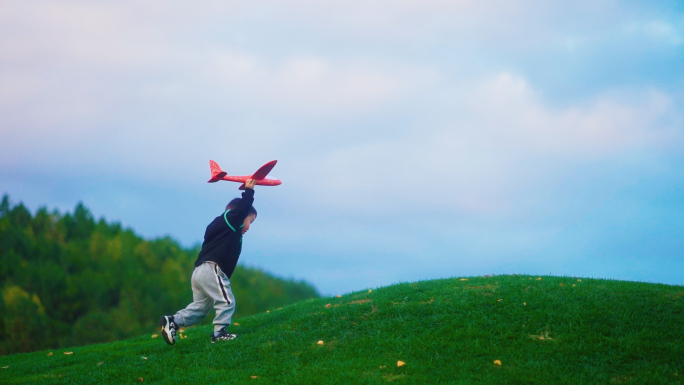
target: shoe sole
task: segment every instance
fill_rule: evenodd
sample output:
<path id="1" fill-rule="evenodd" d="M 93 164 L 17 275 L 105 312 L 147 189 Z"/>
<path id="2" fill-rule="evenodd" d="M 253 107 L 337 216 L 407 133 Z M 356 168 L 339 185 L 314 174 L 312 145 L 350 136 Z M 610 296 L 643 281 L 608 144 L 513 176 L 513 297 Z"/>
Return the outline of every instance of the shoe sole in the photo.
<path id="1" fill-rule="evenodd" d="M 239 336 L 235 335 L 232 338 L 228 339 L 216 339 L 212 338 L 211 343 L 213 344 L 217 342 L 231 341 L 236 339 Z"/>
<path id="2" fill-rule="evenodd" d="M 163 338 L 167 344 L 171 345 L 175 344 L 175 339 L 171 341 L 170 335 L 168 331 L 169 323 L 167 317 L 163 316 L 160 319 L 161 333 Z"/>

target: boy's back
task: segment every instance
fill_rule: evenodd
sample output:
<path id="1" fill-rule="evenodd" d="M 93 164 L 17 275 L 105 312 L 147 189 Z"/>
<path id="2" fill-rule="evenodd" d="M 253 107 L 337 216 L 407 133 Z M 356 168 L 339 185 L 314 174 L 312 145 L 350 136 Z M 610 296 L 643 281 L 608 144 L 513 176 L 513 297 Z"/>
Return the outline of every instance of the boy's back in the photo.
<path id="1" fill-rule="evenodd" d="M 245 218 L 249 215 L 254 199 L 254 189 L 246 188 L 241 198 L 234 208 L 227 210 L 221 215 L 215 218 L 206 228 L 203 245 L 201 250 L 195 263 L 195 268 L 207 261 L 215 262 L 228 277 L 231 277 L 238 261 L 242 246 L 242 238 Z"/>

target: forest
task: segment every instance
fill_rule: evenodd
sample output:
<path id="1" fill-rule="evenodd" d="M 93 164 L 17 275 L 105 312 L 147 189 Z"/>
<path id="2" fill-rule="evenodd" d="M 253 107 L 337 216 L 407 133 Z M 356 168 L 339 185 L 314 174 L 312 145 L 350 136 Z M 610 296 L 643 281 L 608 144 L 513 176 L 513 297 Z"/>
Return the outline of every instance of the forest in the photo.
<path id="1" fill-rule="evenodd" d="M 187 250 L 169 236 L 148 240 L 117 223 L 109 223 L 104 219 L 95 220 L 91 212 L 80 202 L 71 214 L 41 207 L 33 214 L 21 203 L 13 204 L 5 193 L 0 207 L 0 355 L 44 349 L 108 342 L 156 331 L 159 317 L 179 310 L 192 301 L 190 280 L 199 246 Z M 305 281 L 278 278 L 266 272 L 239 264 L 231 279 L 231 286 L 237 300 L 236 318 L 279 307 L 299 300 L 318 297 L 316 289 Z M 212 313 L 203 322 L 211 322 Z"/>

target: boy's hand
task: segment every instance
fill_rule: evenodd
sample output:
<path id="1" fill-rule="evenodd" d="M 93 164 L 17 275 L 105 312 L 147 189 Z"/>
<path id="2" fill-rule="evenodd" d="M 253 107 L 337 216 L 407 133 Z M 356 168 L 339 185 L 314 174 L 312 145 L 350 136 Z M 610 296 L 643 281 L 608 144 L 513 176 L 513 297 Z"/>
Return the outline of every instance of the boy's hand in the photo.
<path id="1" fill-rule="evenodd" d="M 245 182 L 245 188 L 255 189 L 254 188 L 256 184 L 256 181 L 252 179 L 247 179 Z"/>

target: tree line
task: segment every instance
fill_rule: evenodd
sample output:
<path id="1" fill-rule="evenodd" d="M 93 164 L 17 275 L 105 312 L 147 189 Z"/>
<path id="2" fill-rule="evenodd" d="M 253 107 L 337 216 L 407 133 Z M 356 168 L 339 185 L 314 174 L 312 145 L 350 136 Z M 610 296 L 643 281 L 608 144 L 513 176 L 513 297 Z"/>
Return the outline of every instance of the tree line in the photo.
<path id="1" fill-rule="evenodd" d="M 156 331 L 160 315 L 171 313 L 186 306 L 192 299 L 190 280 L 199 247 L 187 249 L 169 237 L 146 240 L 118 223 L 109 223 L 103 219 L 95 220 L 90 211 L 80 202 L 71 214 L 40 207 L 34 215 L 21 203 L 13 204 L 5 193 L 0 206 L 0 354 L 5 354 L 112 341 Z M 316 289 L 308 282 L 277 278 L 261 270 L 238 265 L 231 279 L 232 290 L 239 300 L 234 317 L 246 316 L 304 299 L 319 297 Z M 204 322 L 211 322 L 211 315 Z"/>

